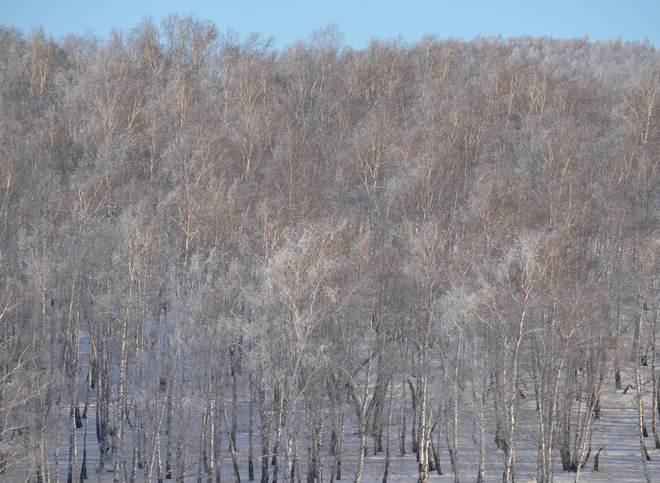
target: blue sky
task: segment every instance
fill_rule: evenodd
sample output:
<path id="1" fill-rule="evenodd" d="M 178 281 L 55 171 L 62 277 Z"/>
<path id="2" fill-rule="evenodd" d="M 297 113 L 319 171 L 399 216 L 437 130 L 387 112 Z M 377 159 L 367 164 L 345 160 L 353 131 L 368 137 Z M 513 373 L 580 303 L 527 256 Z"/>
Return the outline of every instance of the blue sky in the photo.
<path id="1" fill-rule="evenodd" d="M 361 48 L 372 38 L 388 38 L 400 37 L 409 42 L 415 41 L 425 34 L 433 34 L 441 38 L 449 36 L 470 39 L 478 35 L 501 35 L 505 37 L 525 35 L 546 35 L 563 38 L 577 37 L 587 34 L 592 41 L 620 37 L 623 41 L 648 39 L 653 46 L 660 47 L 660 0 L 407 0 L 402 1 L 348 0 L 306 1 L 226 0 L 122 0 L 106 1 L 84 0 L 0 0 L 0 24 L 13 26 L 28 32 L 40 25 L 50 34 L 58 38 L 70 33 L 92 33 L 104 38 L 114 26 L 127 31 L 148 15 L 157 23 L 170 13 L 189 14 L 213 21 L 221 31 L 232 30 L 242 35 L 257 32 L 274 38 L 279 48 L 299 39 L 307 39 L 316 30 L 335 23 L 348 45 Z"/>

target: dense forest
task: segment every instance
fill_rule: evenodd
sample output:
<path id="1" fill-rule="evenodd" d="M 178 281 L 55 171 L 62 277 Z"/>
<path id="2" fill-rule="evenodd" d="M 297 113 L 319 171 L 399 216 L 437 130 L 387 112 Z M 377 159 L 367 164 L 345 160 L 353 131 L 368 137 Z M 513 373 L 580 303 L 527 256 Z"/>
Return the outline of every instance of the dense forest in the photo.
<path id="1" fill-rule="evenodd" d="M 456 40 L 427 37 L 415 43 L 375 40 L 362 50 L 348 47 L 331 27 L 283 49 L 256 35 L 244 39 L 196 18 L 172 17 L 159 26 L 148 20 L 130 31 L 111 33 L 106 40 L 73 35 L 55 41 L 39 30 L 26 35 L 10 27 L 0 28 L 0 480 L 37 482 L 126 481 L 382 481 L 393 480 L 394 465 L 410 461 L 411 472 L 397 480 L 427 482 L 441 474 L 453 481 L 514 481 L 522 468 L 539 482 L 596 473 L 608 460 L 591 438 L 595 427 L 617 422 L 607 402 L 630 401 L 634 416 L 632 462 L 649 483 L 660 454 L 660 373 L 656 370 L 659 268 L 660 52 L 648 44 L 538 38 Z"/>

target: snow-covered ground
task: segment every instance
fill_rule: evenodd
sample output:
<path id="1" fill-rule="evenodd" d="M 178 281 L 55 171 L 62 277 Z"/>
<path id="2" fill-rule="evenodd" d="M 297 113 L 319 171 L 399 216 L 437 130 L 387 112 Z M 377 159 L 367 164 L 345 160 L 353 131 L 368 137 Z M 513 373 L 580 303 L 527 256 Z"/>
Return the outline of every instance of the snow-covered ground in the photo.
<path id="1" fill-rule="evenodd" d="M 636 391 L 630 389 L 627 394 L 617 391 L 609 383 L 602 398 L 601 419 L 594 420 L 592 454 L 580 477 L 580 481 L 605 482 L 643 482 L 644 478 L 640 456 L 637 427 Z M 533 397 L 528 397 L 521 402 L 519 439 L 516 446 L 517 454 L 516 481 L 536 481 L 537 421 Z M 461 413 L 460 461 L 461 481 L 475 481 L 477 473 L 479 442 L 479 432 L 475 412 L 466 404 Z M 112 482 L 112 464 L 108 461 L 104 474 L 98 474 L 99 450 L 95 432 L 95 402 L 92 398 L 86 423 L 77 433 L 78 461 L 80 465 L 85 432 L 87 439 L 87 464 L 89 481 Z M 407 455 L 400 457 L 398 442 L 398 409 L 394 409 L 391 445 L 392 456 L 389 477 L 390 481 L 415 482 L 417 465 L 410 449 L 410 436 L 407 437 Z M 343 480 L 352 482 L 355 468 L 357 440 L 353 419 L 352 408 L 348 407 L 343 464 Z M 51 473 L 53 477 L 57 458 L 60 481 L 65 481 L 68 462 L 68 444 L 66 440 L 66 430 L 62 430 L 59 441 L 50 441 Z M 491 437 L 494 428 L 489 427 L 486 457 L 486 481 L 500 481 L 502 473 L 502 452 L 496 449 Z M 241 401 L 241 409 L 238 442 L 239 460 L 241 467 L 241 479 L 247 482 L 247 401 Z M 363 482 L 381 482 L 382 478 L 385 454 L 373 455 L 372 439 L 368 439 L 369 453 L 365 462 Z M 199 430 L 194 425 L 188 429 L 188 461 L 186 481 L 197 481 Z M 645 442 L 652 460 L 647 463 L 652 482 L 660 482 L 660 450 L 655 449 L 651 435 Z M 454 481 L 443 433 L 440 453 L 443 475 L 431 474 L 431 481 Z M 233 481 L 233 472 L 226 440 L 223 436 L 221 457 L 224 481 Z M 555 468 L 555 482 L 575 481 L 575 473 L 562 472 L 558 453 Z M 255 425 L 255 475 L 258 480 L 260 473 L 258 425 Z M 302 438 L 298 450 L 302 471 L 301 479 L 305 480 L 304 467 L 306 460 L 306 449 Z M 593 472 L 593 455 L 601 446 L 606 446 L 600 456 L 600 471 Z M 323 462 L 324 481 L 329 481 L 332 458 L 328 455 Z M 25 473 L 6 476 L 5 481 L 25 481 Z M 647 409 L 647 424 L 650 434 L 650 400 Z M 64 424 L 67 415 L 59 414 L 59 424 Z M 144 481 L 144 471 L 139 471 L 138 481 Z M 129 428 L 127 442 L 130 447 L 132 434 Z M 489 424 L 494 420 L 489 414 Z M 412 419 L 408 416 L 408 428 Z"/>
<path id="2" fill-rule="evenodd" d="M 633 387 L 624 394 L 622 390 L 615 390 L 611 381 L 607 382 L 601 400 L 601 418 L 593 420 L 592 453 L 584 469 L 579 475 L 580 481 L 595 482 L 645 482 L 640 454 L 637 420 L 636 392 Z M 533 393 L 529 390 L 526 398 L 520 400 L 519 428 L 516 446 L 517 462 L 515 469 L 516 482 L 536 481 L 537 438 L 538 422 Z M 479 431 L 477 415 L 466 394 L 466 401 L 460 407 L 459 461 L 460 481 L 476 481 L 479 453 Z M 401 456 L 399 450 L 399 418 L 401 397 L 399 393 L 393 409 L 390 445 L 391 451 L 389 481 L 415 482 L 417 478 L 417 463 L 411 449 L 410 427 L 412 418 L 409 396 L 406 410 L 407 416 L 406 455 Z M 112 461 L 106 461 L 104 472 L 98 474 L 99 460 L 99 447 L 96 435 L 96 408 L 95 391 L 91 391 L 85 426 L 77 431 L 78 466 L 82 463 L 84 441 L 87 437 L 87 468 L 88 480 L 103 483 L 112 481 Z M 59 431 L 50 431 L 60 438 L 49 440 L 49 471 L 54 482 L 57 467 L 59 481 L 66 481 L 68 466 L 68 407 L 63 405 L 51 415 L 51 425 L 59 425 Z M 342 481 L 353 481 L 356 465 L 358 441 L 353 408 L 347 404 L 342 469 Z M 502 481 L 503 453 L 496 448 L 493 439 L 495 431 L 491 401 L 487 406 L 487 438 L 485 481 Z M 197 481 L 198 471 L 201 416 L 191 418 L 185 430 L 187 442 L 186 481 Z M 248 481 L 247 455 L 248 445 L 248 400 L 239 400 L 239 420 L 237 440 L 238 456 L 242 481 Z M 651 460 L 647 462 L 647 468 L 652 482 L 660 482 L 660 450 L 655 449 L 651 429 L 650 382 L 646 389 L 646 422 L 649 434 L 645 441 Z M 368 438 L 368 455 L 365 460 L 362 482 L 382 482 L 385 453 L 373 454 L 373 438 Z M 456 481 L 450 464 L 443 425 L 439 440 L 439 451 L 443 476 L 432 471 L 430 481 Z M 233 468 L 226 437 L 223 430 L 220 443 L 222 478 L 225 482 L 233 481 Z M 306 479 L 305 467 L 307 455 L 304 415 L 300 415 L 298 453 L 302 481 Z M 260 421 L 255 407 L 254 461 L 255 479 L 260 478 Z M 325 426 L 323 481 L 329 481 L 333 458 L 329 453 L 329 421 Z M 574 481 L 576 474 L 562 471 L 558 450 L 555 459 L 555 482 Z M 89 341 L 84 333 L 81 342 L 81 373 L 86 374 L 87 368 Z M 26 472 L 24 467 L 0 478 L 2 482 L 26 481 Z M 133 430 L 127 425 L 126 444 L 127 466 L 130 473 Z M 606 447 L 600 454 L 599 472 L 593 471 L 593 457 L 600 447 Z M 145 481 L 145 470 L 138 470 L 137 481 Z M 182 421 L 176 421 L 174 433 L 180 434 Z M 81 409 L 86 389 L 83 385 L 80 389 Z M 161 436 L 162 458 L 165 452 L 165 436 Z M 650 369 L 645 366 L 645 381 L 650 381 Z M 282 448 L 280 482 L 285 463 Z M 202 403 L 193 399 L 190 406 L 200 408 Z M 624 374 L 625 379 L 632 381 L 632 374 Z M 153 473 L 155 482 L 156 469 L 154 464 Z"/>

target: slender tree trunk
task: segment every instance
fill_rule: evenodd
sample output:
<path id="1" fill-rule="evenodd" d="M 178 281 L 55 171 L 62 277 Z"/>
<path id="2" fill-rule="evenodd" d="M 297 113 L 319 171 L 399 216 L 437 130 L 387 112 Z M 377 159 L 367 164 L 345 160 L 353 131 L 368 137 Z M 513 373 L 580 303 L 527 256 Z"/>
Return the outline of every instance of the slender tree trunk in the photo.
<path id="1" fill-rule="evenodd" d="M 643 310 L 640 306 L 637 327 L 637 334 L 634 353 L 635 357 L 634 362 L 637 391 L 638 425 L 639 435 L 640 457 L 642 464 L 643 472 L 647 483 L 651 483 L 650 475 L 648 471 L 647 462 L 650 458 L 644 442 L 644 424 L 643 415 L 644 411 L 643 400 L 644 393 L 640 362 L 641 350 L 641 334 L 643 318 Z"/>
<path id="2" fill-rule="evenodd" d="M 279 457 L 282 433 L 285 422 L 284 415 L 286 401 L 284 399 L 283 392 L 281 387 L 279 384 L 275 386 L 273 393 L 273 403 L 275 407 L 275 412 L 276 416 L 275 421 L 275 438 L 273 450 L 273 454 L 271 463 L 273 467 L 273 483 L 277 483 L 279 475 Z"/>
<path id="3" fill-rule="evenodd" d="M 364 462 L 365 455 L 367 443 L 366 438 L 366 421 L 360 421 L 359 426 L 359 445 L 357 457 L 356 470 L 354 481 L 354 483 L 359 483 L 362 481 L 362 477 Z"/>
<path id="4" fill-rule="evenodd" d="M 44 483 L 51 483 L 51 476 L 48 463 L 48 440 L 46 430 L 46 422 L 44 419 L 43 424 L 43 429 L 41 433 L 41 440 L 40 447 L 41 451 L 40 456 L 41 461 L 40 464 L 41 472 Z"/>
<path id="5" fill-rule="evenodd" d="M 402 402 L 400 411 L 399 426 L 399 448 L 401 457 L 405 456 L 406 424 L 406 395 L 407 386 L 406 381 L 404 376 L 402 380 Z"/>
<path id="6" fill-rule="evenodd" d="M 422 374 L 420 384 L 421 386 L 419 396 L 419 431 L 418 435 L 419 439 L 418 450 L 418 483 L 427 483 L 429 478 L 428 459 L 428 413 L 427 406 L 428 380 L 426 374 Z M 420 369 L 425 372 L 425 366 Z"/>
<path id="7" fill-rule="evenodd" d="M 202 412 L 202 418 L 199 436 L 199 457 L 197 467 L 197 483 L 202 483 L 208 475 L 207 453 L 206 449 L 208 412 L 207 406 L 205 405 Z"/>
<path id="8" fill-rule="evenodd" d="M 452 448 L 453 453 L 452 464 L 454 471 L 454 479 L 455 483 L 460 483 L 460 464 L 458 448 L 458 437 L 459 413 L 458 409 L 459 389 L 459 367 L 460 355 L 463 343 L 461 337 L 459 337 L 455 362 L 454 367 L 453 395 L 452 399 L 453 405 L 453 412 L 452 433 L 453 437 Z"/>
<path id="9" fill-rule="evenodd" d="M 478 413 L 479 419 L 479 464 L 477 478 L 477 483 L 484 483 L 485 479 L 485 454 L 486 450 L 485 446 L 486 436 L 486 418 L 485 414 L 486 408 L 486 377 L 485 374 L 481 384 L 479 399 L 479 409 Z"/>
<path id="10" fill-rule="evenodd" d="M 524 326 L 526 318 L 526 308 L 523 308 L 519 320 L 516 342 L 514 348 L 512 358 L 511 385 L 508 396 L 509 402 L 507 406 L 509 432 L 508 437 L 505 466 L 503 477 L 504 483 L 513 482 L 514 478 L 515 452 L 515 442 L 519 401 L 518 383 L 519 355 L 522 343 L 524 332 Z M 529 292 L 526 293 L 524 303 L 526 304 L 529 296 Z"/>
<path id="11" fill-rule="evenodd" d="M 109 431 L 109 407 L 110 383 L 107 356 L 102 349 L 101 359 L 101 367 L 98 371 L 96 418 L 96 434 L 99 447 L 99 463 L 98 474 L 104 473 L 105 463 L 110 450 Z"/>
<path id="12" fill-rule="evenodd" d="M 79 341 L 78 316 L 73 317 L 73 309 L 76 278 L 74 275 L 74 281 L 72 285 L 68 314 L 68 324 L 69 338 L 67 342 L 69 345 L 69 357 L 65 364 L 68 368 L 70 372 L 70 388 L 71 394 L 69 444 L 69 465 L 67 483 L 75 483 L 78 481 L 77 456 L 77 429 L 82 426 L 79 409 L 79 383 L 78 379 L 79 367 L 78 361 L 79 357 Z"/>
<path id="13" fill-rule="evenodd" d="M 249 481 L 254 481 L 254 414 L 255 386 L 251 372 L 249 378 L 249 406 L 248 410 L 249 416 L 248 439 L 248 477 Z"/>
<path id="14" fill-rule="evenodd" d="M 210 424 L 209 433 L 209 451 L 210 465 L 208 480 L 207 478 L 208 483 L 213 483 L 216 479 L 216 473 L 218 472 L 216 454 L 217 450 L 216 445 L 217 445 L 216 436 L 216 419 L 215 394 L 213 388 L 212 381 L 209 382 L 210 403 L 209 426 Z"/>
<path id="15" fill-rule="evenodd" d="M 156 475 L 157 483 L 163 483 L 164 479 L 163 463 L 162 460 L 161 449 L 160 428 L 156 436 L 155 453 Z"/>
<path id="16" fill-rule="evenodd" d="M 385 459 L 385 465 L 382 483 L 387 483 L 388 478 L 389 474 L 390 464 L 390 444 L 391 434 L 392 420 L 393 398 L 393 389 L 394 385 L 393 380 L 390 385 L 388 408 L 387 417 L 386 440 L 385 445 L 386 445 L 385 452 L 386 450 Z"/>
<path id="17" fill-rule="evenodd" d="M 126 399 L 127 376 L 128 360 L 128 317 L 126 314 L 122 319 L 121 345 L 120 354 L 119 394 L 118 407 L 116 413 L 116 433 L 113 438 L 114 460 L 113 479 L 114 483 L 119 483 L 126 480 L 125 467 L 125 447 L 124 442 Z M 129 302 L 131 298 L 129 294 Z"/>
<path id="18" fill-rule="evenodd" d="M 166 394 L 166 404 L 165 408 L 166 414 L 166 426 L 165 431 L 166 439 L 165 446 L 166 444 L 165 455 L 165 479 L 171 479 L 173 474 L 172 463 L 172 451 L 174 434 L 173 430 L 174 408 L 173 395 L 174 397 L 174 368 L 170 368 L 171 374 L 167 381 Z"/>
<path id="19" fill-rule="evenodd" d="M 297 475 L 297 465 L 298 461 L 297 446 L 297 431 L 295 417 L 296 411 L 293 405 L 287 409 L 286 416 L 287 421 L 286 424 L 286 437 L 285 454 L 287 473 L 287 480 L 291 483 L 295 483 L 295 479 Z"/>
<path id="20" fill-rule="evenodd" d="M 656 409 L 659 403 L 658 398 L 658 384 L 656 372 L 656 365 L 657 319 L 657 310 L 655 300 L 652 304 L 653 316 L 651 339 L 651 368 L 652 390 L 652 404 L 651 408 L 652 418 L 652 430 L 656 449 L 660 449 L 660 435 L 658 434 Z M 652 283 L 651 288 L 651 293 L 654 293 L 654 288 Z"/>
<path id="21" fill-rule="evenodd" d="M 506 438 L 504 435 L 502 414 L 504 397 L 502 396 L 503 392 L 503 385 L 498 371 L 494 370 L 491 373 L 491 377 L 492 383 L 495 389 L 493 400 L 493 410 L 495 417 L 495 430 L 494 441 L 498 449 L 501 450 L 506 454 L 507 450 L 507 445 Z"/>
<path id="22" fill-rule="evenodd" d="M 374 443 L 373 454 L 376 455 L 383 452 L 383 430 L 384 406 L 386 391 L 377 389 L 374 395 L 375 400 L 374 402 L 372 431 Z M 386 388 L 386 383 L 384 379 L 381 354 L 379 352 L 378 357 L 378 367 L 376 381 L 376 388 Z"/>
<path id="23" fill-rule="evenodd" d="M 259 406 L 261 441 L 261 483 L 268 483 L 269 479 L 269 456 L 270 442 L 271 420 L 266 407 L 266 392 L 263 380 L 263 372 L 262 370 L 258 389 L 259 395 Z"/>
<path id="24" fill-rule="evenodd" d="M 238 374 L 239 356 L 233 353 L 239 349 L 232 349 L 231 363 L 232 391 L 231 421 L 231 437 L 234 450 L 237 451 L 237 443 L 236 439 L 237 435 L 238 407 Z"/>
<path id="25" fill-rule="evenodd" d="M 615 366 L 615 390 L 622 390 L 622 385 L 620 365 L 620 360 L 618 346 L 615 349 L 614 368 Z M 621 329 L 620 314 L 619 285 L 617 281 L 616 317 L 617 327 L 617 339 L 618 339 Z"/>
<path id="26" fill-rule="evenodd" d="M 308 437 L 307 454 L 308 458 L 307 465 L 307 483 L 313 483 L 317 481 L 322 481 L 322 443 L 323 425 L 322 414 L 315 406 L 315 402 L 312 397 L 307 400 L 307 433 Z"/>
<path id="27" fill-rule="evenodd" d="M 340 397 L 339 402 L 339 413 L 337 416 L 337 420 L 336 427 L 333 431 L 332 445 L 333 451 L 333 464 L 331 474 L 331 479 L 341 480 L 342 476 L 342 463 L 343 441 L 345 418 L 345 408 L 343 398 Z"/>
<path id="28" fill-rule="evenodd" d="M 140 448 L 141 434 L 141 428 L 142 424 L 141 417 L 141 412 L 136 403 L 134 406 L 135 415 L 134 420 L 133 453 L 130 481 L 132 483 L 136 480 L 137 472 L 140 467 L 141 452 Z"/>
<path id="29" fill-rule="evenodd" d="M 322 482 L 324 474 L 323 455 L 324 450 L 323 443 L 323 439 L 324 421 L 321 419 L 322 415 L 319 410 L 319 417 L 315 424 L 315 429 L 313 434 L 314 438 L 313 444 L 314 448 L 313 474 L 316 481 Z"/>
<path id="30" fill-rule="evenodd" d="M 234 483 L 241 483 L 240 473 L 236 449 L 234 445 L 234 440 L 232 439 L 231 430 L 228 422 L 225 405 L 223 401 L 223 417 L 227 434 L 229 441 L 229 449 L 231 456 L 234 473 Z"/>
<path id="31" fill-rule="evenodd" d="M 417 454 L 417 460 L 419 460 L 418 442 L 416 424 L 417 426 L 417 414 L 418 398 L 418 394 L 417 390 L 413 384 L 412 380 L 409 377 L 407 380 L 410 390 L 412 411 L 411 424 L 411 437 L 412 451 Z"/>
<path id="32" fill-rule="evenodd" d="M 72 404 L 70 408 L 69 415 L 70 424 L 69 425 L 69 466 L 68 470 L 67 483 L 76 483 L 78 478 L 77 461 L 77 448 L 76 439 L 77 439 L 76 428 L 77 424 L 75 407 L 77 404 L 77 389 L 72 389 L 73 396 L 72 397 Z M 73 381 L 73 386 L 77 386 L 77 381 Z"/>
<path id="33" fill-rule="evenodd" d="M 179 440 L 177 446 L 176 473 L 176 483 L 184 483 L 187 476 L 187 452 L 188 446 L 187 439 L 188 437 L 187 424 L 183 424 L 181 428 Z M 186 417 L 186 423 L 189 423 L 190 416 L 189 413 Z"/>
<path id="34" fill-rule="evenodd" d="M 430 443 L 433 457 L 434 465 L 436 473 L 440 476 L 443 474 L 441 464 L 439 450 L 440 446 L 441 430 L 440 428 L 437 432 L 436 430 L 437 436 L 436 435 L 437 440 L 435 444 L 432 438 L 430 438 Z M 438 417 L 438 422 L 440 421 L 441 415 L 439 412 Z"/>
<path id="35" fill-rule="evenodd" d="M 84 425 L 83 444 L 83 453 L 81 466 L 80 477 L 80 481 L 84 481 L 88 478 L 87 471 L 87 441 L 88 425 L 88 421 L 86 420 Z"/>
<path id="36" fill-rule="evenodd" d="M 450 424 L 449 411 L 449 404 L 444 404 L 445 434 L 446 442 L 448 450 L 450 462 L 451 467 L 455 478 L 456 478 L 458 467 L 456 458 L 456 454 L 454 449 L 453 436 L 454 432 L 453 427 L 453 420 Z"/>
<path id="37" fill-rule="evenodd" d="M 222 461 L 222 440 L 223 436 L 221 419 L 217 404 L 217 398 L 214 402 L 215 419 L 214 428 L 214 439 L 215 443 L 214 459 L 216 461 L 215 468 L 216 468 L 215 475 L 215 483 L 222 483 L 222 468 L 223 470 Z"/>

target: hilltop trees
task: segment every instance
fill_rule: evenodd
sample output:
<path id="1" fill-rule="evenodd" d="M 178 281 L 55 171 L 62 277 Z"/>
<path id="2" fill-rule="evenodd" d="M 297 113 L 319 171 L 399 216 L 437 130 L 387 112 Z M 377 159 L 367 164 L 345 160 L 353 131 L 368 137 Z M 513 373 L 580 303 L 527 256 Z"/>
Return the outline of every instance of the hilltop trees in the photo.
<path id="1" fill-rule="evenodd" d="M 607 388 L 636 394 L 640 456 L 645 464 L 657 455 L 660 381 L 656 366 L 658 293 L 658 176 L 660 109 L 658 52 L 648 45 L 536 39 L 423 40 L 410 46 L 398 41 L 374 41 L 362 51 L 344 47 L 332 28 L 280 51 L 258 35 L 243 40 L 199 19 L 171 17 L 160 27 L 147 20 L 127 34 L 114 31 L 106 41 L 72 35 L 57 43 L 38 30 L 26 37 L 12 29 L 0 28 L 0 477 L 41 482 L 112 477 L 117 482 L 168 479 L 285 481 L 392 478 L 401 457 L 423 483 L 435 472 L 450 471 L 456 480 L 495 478 L 513 481 L 524 464 L 518 455 L 532 444 L 538 481 L 552 482 L 556 465 L 579 476 L 596 450 L 590 447 Z M 479 454 L 478 469 L 465 451 L 471 443 Z"/>

